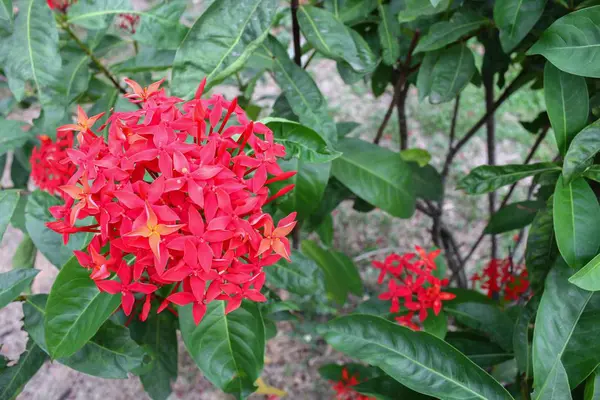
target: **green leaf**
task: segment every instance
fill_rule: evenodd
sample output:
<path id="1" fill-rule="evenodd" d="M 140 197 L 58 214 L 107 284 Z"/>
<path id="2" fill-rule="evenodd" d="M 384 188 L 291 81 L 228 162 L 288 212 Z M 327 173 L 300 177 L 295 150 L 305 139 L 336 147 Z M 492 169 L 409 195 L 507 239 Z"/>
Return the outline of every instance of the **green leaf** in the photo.
<path id="1" fill-rule="evenodd" d="M 306 39 L 314 48 L 325 56 L 334 60 L 346 62 L 356 73 L 366 73 L 371 72 L 375 69 L 377 62 L 375 57 L 368 45 L 357 32 L 354 36 L 352 30 L 348 28 L 331 13 L 323 9 L 311 6 L 307 6 L 301 5 L 298 10 L 298 22 L 303 33 Z"/>
<path id="2" fill-rule="evenodd" d="M 6 36 L 13 32 L 13 7 L 12 0 L 0 0 L 0 36 Z"/>
<path id="3" fill-rule="evenodd" d="M 76 258 L 72 257 L 70 261 L 61 269 L 53 285 L 48 299 L 45 326 L 45 337 L 49 354 L 54 358 L 66 357 L 73 354 L 87 343 L 96 333 L 102 325 L 118 307 L 120 303 L 120 296 L 99 291 L 94 282 L 89 276 L 89 272 L 79 264 Z"/>
<path id="4" fill-rule="evenodd" d="M 568 400 L 572 399 L 571 392 L 569 385 L 567 373 L 562 363 L 558 361 L 555 366 L 550 372 L 544 385 L 540 390 L 536 390 L 532 395 L 532 399 L 555 400 Z"/>
<path id="5" fill-rule="evenodd" d="M 488 368 L 506 361 L 512 359 L 515 355 L 506 351 L 496 344 L 489 341 L 486 337 L 469 332 L 448 332 L 445 341 L 458 350 L 482 368 Z"/>
<path id="6" fill-rule="evenodd" d="M 10 89 L 18 101 L 23 100 L 25 93 L 25 82 L 31 81 L 44 110 L 45 124 L 46 130 L 52 132 L 65 113 L 65 102 L 56 89 L 60 83 L 58 78 L 61 74 L 61 59 L 58 49 L 58 33 L 53 13 L 44 1 L 28 0 L 20 4 L 20 12 L 16 15 L 14 31 L 8 45 L 10 49 L 5 61 L 4 70 Z"/>
<path id="7" fill-rule="evenodd" d="M 528 233 L 527 244 L 525 254 L 525 261 L 529 275 L 530 280 L 530 284 L 534 292 L 539 292 L 543 285 L 550 267 L 554 262 L 559 253 L 556 243 L 554 231 L 553 217 L 552 200 L 548 200 L 548 206 L 544 209 L 539 211 L 533 221 Z"/>
<path id="8" fill-rule="evenodd" d="M 316 232 L 318 235 L 321 241 L 326 247 L 330 247 L 333 245 L 334 235 L 334 225 L 332 216 L 329 213 L 323 220 L 323 222 L 316 228 Z"/>
<path id="9" fill-rule="evenodd" d="M 9 120 L 0 117 L 0 155 L 3 155 L 10 151 L 23 146 L 32 137 L 29 133 L 23 132 L 22 128 L 23 124 L 21 121 Z"/>
<path id="10" fill-rule="evenodd" d="M 588 378 L 586 381 L 584 395 L 584 400 L 600 400 L 600 374 L 597 368 Z"/>
<path id="11" fill-rule="evenodd" d="M 415 195 L 413 186 L 411 169 L 399 154 L 362 140 L 348 138 L 339 142 L 337 149 L 344 154 L 333 162 L 332 174 L 359 197 L 396 217 L 407 218 L 411 217 L 415 209 Z M 376 164 L 372 160 L 377 160 Z"/>
<path id="12" fill-rule="evenodd" d="M 547 0 L 499 0 L 495 2 L 493 15 L 495 23 L 500 31 L 500 41 L 504 52 L 508 54 L 523 40 L 539 19 L 543 13 Z"/>
<path id="13" fill-rule="evenodd" d="M 18 296 L 29 286 L 33 279 L 40 271 L 36 269 L 16 269 L 0 274 L 0 309 L 4 307 L 14 300 Z"/>
<path id="14" fill-rule="evenodd" d="M 211 87 L 242 68 L 245 62 L 260 45 L 267 36 L 278 5 L 277 0 L 249 0 L 241 2 L 236 0 L 223 0 L 212 3 L 204 13 L 198 18 L 177 50 L 173 67 L 173 77 L 172 86 L 175 94 L 184 97 L 192 97 L 202 77 L 207 77 L 207 88 Z"/>
<path id="15" fill-rule="evenodd" d="M 20 392 L 22 388 L 37 372 L 48 358 L 46 354 L 30 339 L 28 342 L 24 353 L 22 353 L 17 364 L 4 369 L 0 369 L 0 400 L 10 400 L 15 398 Z"/>
<path id="16" fill-rule="evenodd" d="M 20 230 L 24 233 L 27 233 L 25 225 L 25 211 L 26 205 L 28 201 L 29 195 L 25 193 L 21 193 L 20 197 L 15 210 L 11 219 L 10 222 L 12 226 Z"/>
<path id="17" fill-rule="evenodd" d="M 133 320 L 130 325 L 131 337 L 139 344 L 145 347 L 153 356 L 153 360 L 148 371 L 140 375 L 140 379 L 148 395 L 154 400 L 166 400 L 172 392 L 171 386 L 177 378 L 178 372 L 178 347 L 177 336 L 178 320 L 174 315 L 168 312 L 156 314 L 155 310 L 152 310 L 146 321 Z"/>
<path id="18" fill-rule="evenodd" d="M 371 87 L 373 94 L 376 98 L 385 92 L 386 88 L 391 83 L 393 70 L 390 66 L 380 63 L 371 76 Z"/>
<path id="19" fill-rule="evenodd" d="M 512 399 L 508 392 L 495 380 L 465 356 L 442 340 L 423 332 L 415 332 L 391 322 L 375 316 L 355 314 L 338 318 L 328 323 L 323 330 L 325 340 L 336 349 L 381 369 L 402 384 L 416 391 L 443 399 Z"/>
<path id="20" fill-rule="evenodd" d="M 457 41 L 463 37 L 475 31 L 483 25 L 488 23 L 487 19 L 473 12 L 467 10 L 463 12 L 457 12 L 447 21 L 443 21 L 433 24 L 428 32 L 419 42 L 413 53 L 426 52 L 440 49 L 448 45 Z"/>
<path id="21" fill-rule="evenodd" d="M 313 130 L 296 122 L 281 118 L 268 117 L 260 121 L 272 130 L 275 137 L 275 141 L 284 145 L 286 149 L 286 155 L 294 157 L 306 162 L 317 163 L 322 163 L 334 160 L 342 154 L 329 147 L 325 139 Z"/>
<path id="22" fill-rule="evenodd" d="M 37 190 L 28 196 L 28 201 L 25 210 L 25 223 L 28 232 L 35 245 L 44 256 L 54 265 L 59 268 L 72 258 L 73 250 L 79 250 L 84 246 L 87 237 L 87 233 L 78 233 L 71 236 L 67 245 L 64 245 L 62 236 L 48 228 L 45 223 L 55 220 L 47 209 L 51 206 L 60 205 L 64 203 L 57 198 L 45 192 Z"/>
<path id="23" fill-rule="evenodd" d="M 37 253 L 37 249 L 29 236 L 26 233 L 16 250 L 13 256 L 12 261 L 12 265 L 14 269 L 25 268 L 23 269 L 34 268 Z"/>
<path id="24" fill-rule="evenodd" d="M 400 23 L 413 21 L 419 17 L 438 14 L 446 10 L 450 4 L 450 0 L 440 0 L 435 7 L 430 1 L 416 0 L 405 0 L 402 8 L 398 14 L 398 19 Z"/>
<path id="25" fill-rule="evenodd" d="M 439 104 L 453 100 L 466 86 L 471 80 L 476 71 L 473 54 L 466 44 L 456 44 L 446 49 L 438 51 L 436 55 L 431 56 L 436 58 L 434 66 L 431 70 L 430 85 L 425 87 L 426 92 L 420 95 L 429 97 L 430 104 Z M 428 73 L 428 70 L 419 71 L 419 75 Z"/>
<path id="26" fill-rule="evenodd" d="M 532 375 L 533 371 L 532 366 L 532 346 L 530 340 L 530 326 L 532 326 L 540 303 L 540 296 L 537 295 L 533 297 L 522 307 L 514 327 L 513 338 L 513 347 L 519 371 L 525 375 L 525 379 L 529 379 Z"/>
<path id="27" fill-rule="evenodd" d="M 207 312 L 200 324 L 195 326 L 192 315 L 192 305 L 179 308 L 179 319 L 181 332 L 186 348 L 206 378 L 216 386 L 229 393 L 234 393 L 244 398 L 255 390 L 254 383 L 261 373 L 264 361 L 265 333 L 262 315 L 256 303 L 244 301 L 239 309 L 225 315 L 225 303 L 221 301 L 214 301 L 207 305 Z"/>
<path id="28" fill-rule="evenodd" d="M 325 8 L 334 14 L 336 18 L 345 23 L 361 19 L 368 15 L 377 8 L 377 0 L 329 0 L 325 2 Z"/>
<path id="29" fill-rule="evenodd" d="M 433 314 L 428 315 L 423 324 L 424 331 L 433 335 L 443 340 L 446 335 L 447 331 L 447 323 L 448 325 L 447 317 L 443 310 L 437 315 Z"/>
<path id="30" fill-rule="evenodd" d="M 63 53 L 66 62 L 63 66 L 61 80 L 64 86 L 64 95 L 67 102 L 71 103 L 77 99 L 82 94 L 87 91 L 91 74 L 89 66 L 90 59 L 88 55 L 80 51 L 74 51 L 66 52 Z"/>
<path id="31" fill-rule="evenodd" d="M 28 161 L 24 166 L 21 160 L 17 157 L 17 153 L 21 152 L 25 155 L 31 156 L 24 151 L 24 147 L 16 150 L 13 154 L 13 159 L 10 173 L 14 188 L 26 189 L 29 181 L 30 173 L 30 169 L 31 167 Z"/>
<path id="32" fill-rule="evenodd" d="M 392 400 L 401 399 L 420 400 L 431 399 L 430 397 L 423 395 L 412 390 L 401 384 L 387 375 L 383 375 L 371 378 L 356 385 L 352 386 L 353 390 L 363 395 L 372 397 L 378 400 Z M 362 381 L 362 375 L 359 375 Z"/>
<path id="33" fill-rule="evenodd" d="M 600 246 L 600 206 L 595 194 L 583 178 L 577 179 L 565 186 L 561 175 L 556 184 L 553 203 L 554 227 L 557 243 L 560 253 L 570 267 L 579 269 L 595 256 Z"/>
<path id="34" fill-rule="evenodd" d="M 344 254 L 333 250 L 326 250 L 311 240 L 303 240 L 301 246 L 302 252 L 316 263 L 323 271 L 325 279 L 325 286 L 328 296 L 337 303 L 341 305 L 345 303 L 347 297 L 350 292 L 358 296 L 363 294 L 362 282 L 359 273 L 351 259 Z"/>
<path id="35" fill-rule="evenodd" d="M 296 250 L 291 253 L 291 263 L 283 258 L 271 267 L 266 269 L 267 281 L 279 289 L 283 289 L 291 293 L 302 296 L 315 294 L 321 286 L 322 274 L 318 266 L 313 259 L 308 257 L 299 251 Z"/>
<path id="36" fill-rule="evenodd" d="M 309 127 L 314 130 L 329 143 L 335 143 L 337 139 L 336 127 L 334 121 L 328 113 L 326 101 L 316 84 L 308 72 L 294 63 L 289 57 L 285 48 L 274 37 L 269 36 L 263 45 L 262 49 L 271 62 L 276 82 L 281 89 L 294 114 L 298 116 L 301 124 Z"/>
<path id="37" fill-rule="evenodd" d="M 403 159 L 408 162 L 413 161 L 417 163 L 420 167 L 424 167 L 430 162 L 431 158 L 431 154 L 426 150 L 418 148 L 410 148 L 412 149 L 407 149 L 400 151 L 400 154 Z"/>
<path id="38" fill-rule="evenodd" d="M 457 321 L 471 328 L 487 334 L 496 343 L 508 352 L 513 352 L 513 346 L 512 340 L 513 332 L 513 323 L 506 313 L 502 312 L 496 305 L 481 303 L 470 302 L 466 303 L 445 305 L 444 309 L 447 313 L 456 317 Z"/>
<path id="39" fill-rule="evenodd" d="M 107 120 L 109 116 L 109 111 L 114 108 L 119 98 L 120 94 L 119 90 L 115 88 L 108 88 L 104 94 L 96 102 L 89 111 L 88 115 L 96 115 L 103 112 L 107 113 L 103 117 L 98 120 L 97 124 L 104 124 Z"/>
<path id="40" fill-rule="evenodd" d="M 517 164 L 510 165 L 494 166 L 485 165 L 477 167 L 470 172 L 467 176 L 460 180 L 457 188 L 465 190 L 469 194 L 481 194 L 493 191 L 503 186 L 509 185 L 527 177 L 533 176 L 550 171 L 560 171 L 561 168 L 551 163 L 537 163 L 525 165 Z"/>
<path id="41" fill-rule="evenodd" d="M 583 129 L 587 124 L 589 112 L 589 96 L 585 78 L 569 74 L 561 71 L 550 63 L 546 63 L 544 70 L 544 94 L 548 115 L 553 129 L 560 154 L 564 156 L 567 152 L 569 145 L 577 133 Z"/>
<path id="42" fill-rule="evenodd" d="M 579 132 L 573 139 L 564 158 L 563 169 L 563 176 L 566 182 L 570 182 L 575 177 L 586 169 L 593 158 L 600 150 L 600 120 L 597 120 Z"/>
<path id="43" fill-rule="evenodd" d="M 79 350 L 74 354 L 68 357 L 57 358 L 58 362 L 74 370 L 94 376 L 110 379 L 124 379 L 128 377 L 128 373 L 142 366 L 144 359 L 145 351 L 131 339 L 129 329 L 109 320 L 104 323 L 96 334 Z M 48 352 L 44 335 L 45 312 L 48 295 L 44 294 L 29 296 L 23 305 L 24 321 L 24 328 L 33 340 L 44 352 Z"/>
<path id="44" fill-rule="evenodd" d="M 112 65 L 111 70 L 117 73 L 133 73 L 146 72 L 163 71 L 172 67 L 175 55 L 175 51 L 171 50 L 160 50 L 150 47 L 142 46 L 136 56 L 125 61 L 124 62 Z"/>
<path id="45" fill-rule="evenodd" d="M 378 30 L 382 51 L 383 62 L 388 65 L 394 65 L 400 56 L 400 44 L 398 38 L 400 35 L 400 26 L 396 18 L 394 18 L 390 9 L 390 5 L 384 5 L 381 0 L 378 0 L 378 9 L 381 21 L 378 25 Z"/>
<path id="46" fill-rule="evenodd" d="M 582 268 L 574 274 L 569 278 L 569 282 L 585 290 L 592 291 L 600 291 L 600 254 L 597 255 L 589 262 Z"/>
<path id="47" fill-rule="evenodd" d="M 544 207 L 544 203 L 536 200 L 528 200 L 509 204 L 503 207 L 497 211 L 492 215 L 488 224 L 486 227 L 484 232 L 488 234 L 498 234 L 525 227 L 532 223 L 539 209 Z"/>
<path id="48" fill-rule="evenodd" d="M 16 210 L 20 195 L 18 190 L 2 190 L 0 193 L 0 242 L 2 239 L 10 221 L 15 210 Z"/>
<path id="49" fill-rule="evenodd" d="M 600 54 L 597 50 L 600 45 L 600 34 L 598 30 L 600 23 L 600 6 L 594 6 L 570 13 L 555 21 L 550 27 L 545 30 L 539 39 L 528 51 L 528 55 L 540 54 L 547 58 L 550 62 L 560 69 L 571 74 L 600 78 Z"/>

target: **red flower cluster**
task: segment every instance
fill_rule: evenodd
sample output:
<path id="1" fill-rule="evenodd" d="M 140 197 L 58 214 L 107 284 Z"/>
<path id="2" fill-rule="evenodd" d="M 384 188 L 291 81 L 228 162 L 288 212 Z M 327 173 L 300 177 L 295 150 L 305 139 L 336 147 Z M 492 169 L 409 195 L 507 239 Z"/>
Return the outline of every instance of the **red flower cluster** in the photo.
<path id="1" fill-rule="evenodd" d="M 355 391 L 352 387 L 360 383 L 358 374 L 352 375 L 349 374 L 348 370 L 344 367 L 342 370 L 342 376 L 340 381 L 334 383 L 333 388 L 336 392 L 336 400 L 374 400 L 374 398 L 367 396 L 361 394 Z"/>
<path id="2" fill-rule="evenodd" d="M 228 102 L 219 94 L 207 100 L 201 98 L 205 81 L 200 86 L 194 99 L 187 102 L 175 97 L 167 97 L 157 81 L 145 89 L 129 79 L 125 81 L 134 89 L 127 97 L 142 108 L 132 112 L 115 112 L 108 120 L 108 141 L 90 130 L 100 115 L 89 118 L 81 109 L 76 123 L 60 127 L 59 131 L 77 131 L 78 148 L 68 150 L 69 161 L 79 169 L 61 189 L 65 194 L 65 205 L 50 209 L 57 221 L 48 223 L 49 227 L 64 235 L 66 242 L 70 234 L 81 231 L 98 232 L 85 252 L 75 252 L 82 266 L 91 270 L 91 276 L 101 291 L 122 295 L 122 307 L 127 316 L 132 312 L 137 292 L 146 297 L 140 318 L 146 320 L 155 290 L 172 284 L 171 291 L 159 308 L 159 313 L 172 303 L 178 305 L 193 304 L 193 314 L 196 324 L 202 319 L 208 303 L 215 300 L 226 301 L 226 313 L 236 310 L 245 298 L 255 301 L 267 300 L 260 292 L 265 280 L 263 267 L 271 265 L 283 257 L 289 260 L 290 248 L 287 236 L 295 226 L 295 212 L 280 220 L 276 227 L 271 216 L 262 211 L 263 205 L 292 189 L 292 184 L 271 196 L 268 184 L 288 178 L 296 173 L 283 172 L 276 161 L 285 155 L 285 147 L 275 142 L 272 131 L 262 124 L 250 121 L 235 100 Z M 79 227 L 77 221 L 91 216 L 97 223 Z"/>
<path id="3" fill-rule="evenodd" d="M 40 147 L 34 147 L 30 159 L 31 169 L 31 176 L 36 185 L 41 189 L 53 194 L 58 192 L 60 186 L 67 184 L 68 180 L 76 172 L 76 167 L 70 163 L 67 155 L 68 149 L 73 147 L 74 138 L 72 132 L 60 131 L 57 135 L 56 141 L 53 142 L 48 136 L 43 135 L 39 137 L 40 143 Z"/>
<path id="4" fill-rule="evenodd" d="M 412 321 L 417 310 L 419 319 L 422 323 L 428 316 L 428 309 L 433 309 L 435 315 L 438 315 L 442 308 L 442 301 L 454 299 L 456 295 L 442 291 L 442 288 L 448 285 L 448 279 L 440 279 L 432 275 L 432 271 L 436 269 L 435 258 L 439 255 L 440 249 L 428 253 L 420 247 L 415 246 L 417 253 L 408 253 L 401 255 L 393 253 L 386 257 L 385 262 L 373 261 L 373 266 L 381 270 L 378 281 L 379 285 L 383 283 L 386 275 L 389 274 L 388 291 L 381 294 L 378 299 L 391 301 L 390 313 L 399 313 L 401 306 L 400 301 L 404 301 L 404 307 L 409 311 L 405 314 L 394 319 L 401 324 L 417 331 L 421 328 Z"/>
<path id="5" fill-rule="evenodd" d="M 69 6 L 76 2 L 76 0 L 47 0 L 47 4 L 49 8 L 54 10 L 55 9 L 61 12 L 62 13 L 66 13 L 67 10 Z"/>
<path id="6" fill-rule="evenodd" d="M 481 281 L 481 288 L 486 291 L 489 298 L 504 295 L 504 300 L 511 301 L 518 300 L 523 293 L 527 292 L 529 285 L 528 272 L 525 265 L 514 265 L 510 258 L 504 259 L 492 259 L 483 270 L 482 274 L 476 273 L 470 278 L 474 285 L 476 281 Z"/>
<path id="7" fill-rule="evenodd" d="M 140 16 L 132 14 L 119 14 L 118 16 L 117 25 L 119 28 L 130 33 L 131 34 L 135 34 L 137 25 L 140 20 Z"/>

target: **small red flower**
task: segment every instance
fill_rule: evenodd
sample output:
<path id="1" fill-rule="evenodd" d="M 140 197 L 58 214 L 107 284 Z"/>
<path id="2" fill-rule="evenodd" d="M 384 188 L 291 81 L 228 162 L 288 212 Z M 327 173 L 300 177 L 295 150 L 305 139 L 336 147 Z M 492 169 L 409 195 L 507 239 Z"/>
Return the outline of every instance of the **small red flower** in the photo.
<path id="1" fill-rule="evenodd" d="M 477 281 L 481 282 L 481 289 L 484 290 L 489 298 L 500 297 L 507 301 L 514 301 L 519 299 L 529 288 L 528 272 L 525 265 L 514 265 L 510 258 L 504 259 L 491 259 L 480 274 L 476 273 L 470 278 L 474 286 Z"/>
<path id="2" fill-rule="evenodd" d="M 142 293 L 147 295 L 157 290 L 156 286 L 152 284 L 137 282 L 132 282 L 132 269 L 123 261 L 117 273 L 120 282 L 112 280 L 97 280 L 96 284 L 100 290 L 114 295 L 115 294 L 121 293 L 122 297 L 122 307 L 125 314 L 130 316 L 135 300 L 134 293 Z"/>
<path id="3" fill-rule="evenodd" d="M 333 382 L 333 389 L 336 393 L 336 400 L 375 400 L 375 398 L 363 395 L 355 391 L 355 390 L 352 388 L 360 383 L 358 374 L 351 375 L 345 366 L 342 370 L 342 375 L 340 381 Z"/>
<path id="4" fill-rule="evenodd" d="M 76 2 L 76 0 L 47 0 L 47 4 L 49 8 L 54 10 L 55 9 L 62 13 L 66 13 L 68 7 Z"/>
<path id="5" fill-rule="evenodd" d="M 40 145 L 33 148 L 30 159 L 31 167 L 31 176 L 35 184 L 41 189 L 46 191 L 51 194 L 59 193 L 59 187 L 66 184 L 76 170 L 76 166 L 64 162 L 68 156 L 67 150 L 73 146 L 73 134 L 70 132 L 57 132 L 57 137 L 55 141 L 44 135 L 39 137 Z"/>
<path id="6" fill-rule="evenodd" d="M 140 20 L 140 16 L 132 14 L 125 13 L 120 15 L 119 13 L 118 18 L 116 23 L 119 28 L 131 34 L 135 34 L 136 32 L 137 25 Z"/>

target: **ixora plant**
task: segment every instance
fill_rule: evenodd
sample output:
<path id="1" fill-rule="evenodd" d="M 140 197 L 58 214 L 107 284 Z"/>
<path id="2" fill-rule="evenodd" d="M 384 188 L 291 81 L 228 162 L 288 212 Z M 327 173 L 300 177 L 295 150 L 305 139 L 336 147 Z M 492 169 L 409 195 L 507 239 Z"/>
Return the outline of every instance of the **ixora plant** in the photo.
<path id="1" fill-rule="evenodd" d="M 600 260 L 599 149 L 600 7 L 593 1 L 565 0 L 327 0 L 323 1 L 215 0 L 199 15 L 182 0 L 162 1 L 147 10 L 135 9 L 125 0 L 0 0 L 0 82 L 7 97 L 0 99 L 0 166 L 8 171 L 13 185 L 0 191 L 0 240 L 10 225 L 24 233 L 8 271 L 0 274 L 0 308 L 14 302 L 21 303 L 29 342 L 18 360 L 0 359 L 0 399 L 14 399 L 45 362 L 56 362 L 83 373 L 112 380 L 138 376 L 151 399 L 166 399 L 178 374 L 178 332 L 201 373 L 218 388 L 241 399 L 255 392 L 274 398 L 283 395 L 261 379 L 266 341 L 277 335 L 276 321 L 315 319 L 313 334 L 355 362 L 320 366 L 320 375 L 330 383 L 337 399 L 593 399 L 600 396 L 600 348 L 596 336 L 600 329 Z M 431 249 L 420 243 L 400 254 L 379 252 L 367 274 L 334 247 L 333 211 L 343 202 L 351 202 L 359 213 L 378 208 L 393 217 L 409 219 L 418 211 L 431 219 Z M 333 60 L 344 83 L 368 82 L 374 95 L 394 93 L 377 134 L 356 136 L 357 122 L 333 122 L 326 101 L 306 67 L 316 56 Z M 456 157 L 479 132 L 486 135 L 488 163 L 459 178 L 458 189 L 473 195 L 488 194 L 490 215 L 487 227 L 468 249 L 457 238 L 443 206 Z M 522 89 L 543 91 L 547 109 L 525 127 L 538 137 L 522 164 L 496 165 L 495 114 L 504 102 Z M 416 87 L 423 108 L 454 101 L 446 156 L 434 167 L 427 151 L 408 146 L 406 103 L 411 85 Z M 483 88 L 485 113 L 464 133 L 457 131 L 461 92 L 469 85 Z M 38 251 L 60 270 L 48 294 L 30 294 Z M 262 109 L 253 91 L 265 75 L 282 90 L 271 109 Z M 513 251 L 525 237 L 524 262 L 499 251 L 498 235 L 520 230 Z M 397 112 L 399 152 L 379 144 L 392 113 Z M 556 154 L 544 162 L 530 163 L 552 129 Z M 491 244 L 484 268 L 477 272 L 468 264 L 485 237 Z M 209 93 L 219 83 L 237 86 L 240 95 L 233 98 Z M 42 110 L 31 125 L 18 120 L 26 108 Z M 362 279 L 375 274 L 379 285 L 367 291 Z M 527 177 L 530 190 L 514 190 Z M 284 39 L 291 36 L 291 59 Z"/>

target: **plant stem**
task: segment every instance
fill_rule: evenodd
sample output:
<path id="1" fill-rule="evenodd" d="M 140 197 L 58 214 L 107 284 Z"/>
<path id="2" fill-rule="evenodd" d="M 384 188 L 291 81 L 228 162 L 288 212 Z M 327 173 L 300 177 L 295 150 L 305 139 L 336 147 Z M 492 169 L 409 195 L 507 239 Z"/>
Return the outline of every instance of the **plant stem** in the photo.
<path id="1" fill-rule="evenodd" d="M 317 52 L 318 51 L 314 50 L 309 57 L 303 67 L 303 69 L 306 69 L 309 65 L 315 56 Z"/>
<path id="2" fill-rule="evenodd" d="M 487 139 L 487 145 L 488 165 L 496 165 L 495 148 L 495 122 L 494 113 L 489 113 L 486 123 Z M 494 84 L 493 75 L 485 75 L 483 84 L 484 84 L 486 110 L 487 112 L 494 106 Z M 492 191 L 488 193 L 488 205 L 489 217 L 491 218 L 495 212 L 496 206 L 496 191 Z M 493 233 L 490 237 L 491 243 L 490 253 L 491 259 L 497 259 L 497 242 L 496 237 Z"/>
<path id="3" fill-rule="evenodd" d="M 411 72 L 410 68 L 412 59 L 412 54 L 420 38 L 420 31 L 416 30 L 412 38 L 405 62 L 400 64 L 398 79 L 394 88 L 394 101 L 396 105 L 399 124 L 399 130 L 400 150 L 404 150 L 408 148 L 408 134 L 405 103 L 408 92 L 409 85 L 407 81 L 408 77 Z"/>
<path id="4" fill-rule="evenodd" d="M 394 95 L 387 110 L 383 120 L 381 124 L 378 129 L 377 134 L 373 142 L 375 144 L 379 144 L 380 141 L 382 137 L 384 131 L 388 123 L 394 109 L 396 97 Z"/>
<path id="5" fill-rule="evenodd" d="M 292 29 L 293 34 L 294 54 L 294 60 L 297 65 L 301 67 L 301 55 L 300 36 L 300 32 L 299 25 L 297 17 L 298 5 L 298 0 L 291 0 Z"/>

